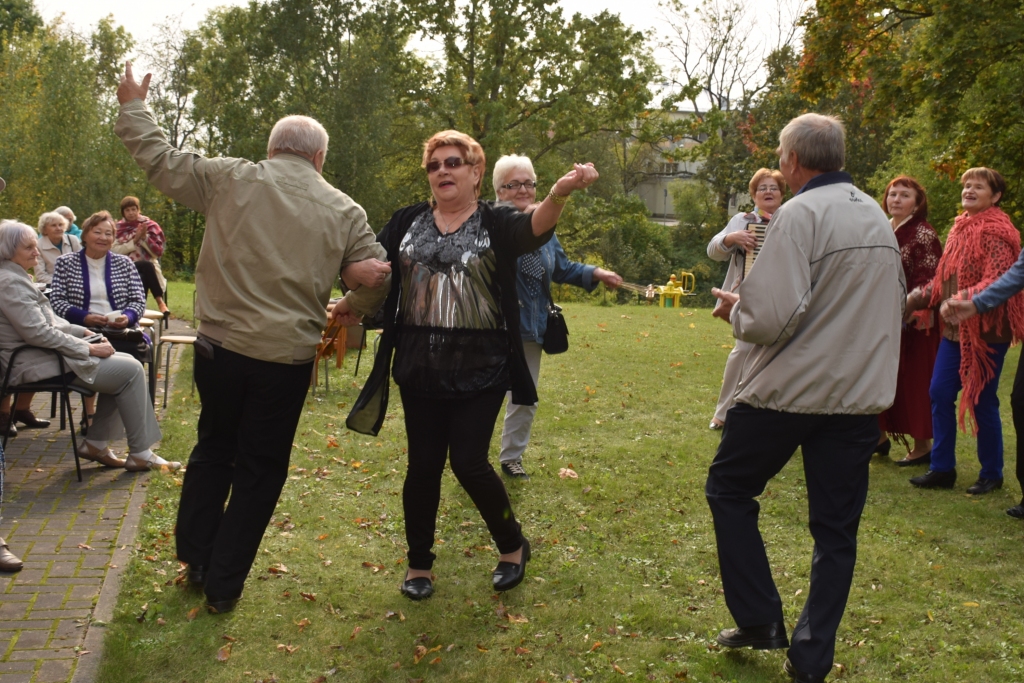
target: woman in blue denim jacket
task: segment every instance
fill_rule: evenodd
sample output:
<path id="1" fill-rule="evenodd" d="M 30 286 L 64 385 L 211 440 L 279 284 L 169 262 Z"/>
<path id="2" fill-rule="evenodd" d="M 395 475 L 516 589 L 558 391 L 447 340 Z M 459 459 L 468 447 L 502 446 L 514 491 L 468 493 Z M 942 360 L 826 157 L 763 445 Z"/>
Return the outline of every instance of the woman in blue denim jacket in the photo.
<path id="1" fill-rule="evenodd" d="M 613 290 L 623 282 L 615 272 L 569 260 L 555 235 L 549 242 L 536 251 L 519 257 L 517 265 L 517 287 L 520 309 L 520 328 L 526 360 L 535 385 L 538 386 L 543 339 L 546 330 L 548 297 L 545 293 L 553 282 L 578 286 L 590 292 L 601 282 Z M 511 202 L 521 211 L 531 211 L 536 199 L 536 175 L 530 159 L 524 156 L 509 155 L 498 159 L 493 171 L 493 184 L 499 202 Z M 527 446 L 537 405 L 515 405 L 507 398 L 500 456 L 501 470 L 505 475 L 522 480 L 530 479 L 522 464 L 522 455 Z"/>

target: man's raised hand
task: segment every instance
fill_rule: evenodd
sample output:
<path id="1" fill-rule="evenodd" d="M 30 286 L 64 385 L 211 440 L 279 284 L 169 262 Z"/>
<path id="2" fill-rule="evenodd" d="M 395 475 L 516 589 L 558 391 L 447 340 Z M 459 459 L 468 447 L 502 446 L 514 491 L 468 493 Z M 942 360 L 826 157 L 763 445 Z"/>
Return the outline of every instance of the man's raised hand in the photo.
<path id="1" fill-rule="evenodd" d="M 126 65 L 125 73 L 120 80 L 117 90 L 117 97 L 119 104 L 123 105 L 135 99 L 145 100 L 147 96 L 152 74 L 147 72 L 141 83 L 137 83 L 134 79 L 131 62 L 127 62 Z"/>

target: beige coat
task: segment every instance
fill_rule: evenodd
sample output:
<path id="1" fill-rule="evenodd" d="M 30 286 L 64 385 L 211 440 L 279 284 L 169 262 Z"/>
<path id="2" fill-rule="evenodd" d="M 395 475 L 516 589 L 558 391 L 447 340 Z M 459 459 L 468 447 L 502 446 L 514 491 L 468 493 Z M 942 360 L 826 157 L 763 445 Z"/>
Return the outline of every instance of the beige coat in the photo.
<path id="1" fill-rule="evenodd" d="M 906 285 L 898 245 L 892 229 L 876 201 L 846 181 L 810 188 L 792 198 L 773 216 L 761 254 L 738 290 L 740 300 L 730 315 L 735 337 L 756 344 L 746 355 L 736 397 L 737 402 L 785 412 L 815 414 L 878 414 L 892 404 L 895 392 Z"/>
<path id="2" fill-rule="evenodd" d="M 40 255 L 40 261 L 34 268 L 36 282 L 48 283 L 52 281 L 56 259 L 64 254 L 77 252 L 83 248 L 78 237 L 65 233 L 62 238 L 62 245 L 55 245 L 45 236 L 38 236 L 38 244 Z"/>
<path id="3" fill-rule="evenodd" d="M 326 182 L 307 159 L 284 153 L 258 163 L 232 158 L 207 158 L 179 151 L 171 146 L 144 102 L 137 100 L 122 105 L 115 131 L 156 189 L 206 216 L 206 229 L 196 270 L 197 316 L 201 323 L 200 331 L 232 351 L 261 360 L 283 363 L 311 361 L 326 323 L 326 306 L 340 267 L 373 257 L 385 260 L 385 250 L 377 243 L 362 208 L 346 195 Z M 390 288 L 390 278 L 383 286 L 372 289 L 363 287 L 345 295 L 353 311 L 362 316 L 376 312 Z"/>
<path id="4" fill-rule="evenodd" d="M 90 383 L 94 380 L 100 359 L 89 355 L 89 345 L 81 337 L 91 333 L 85 328 L 71 323 L 55 315 L 46 297 L 38 291 L 27 272 L 20 266 L 10 261 L 1 261 L 0 266 L 0 320 L 0 367 L 6 374 L 8 362 L 14 349 L 27 344 L 57 350 L 64 356 L 67 370 Z M 19 384 L 51 378 L 60 375 L 60 366 L 53 354 L 32 349 L 19 354 L 12 372 L 11 384 Z"/>

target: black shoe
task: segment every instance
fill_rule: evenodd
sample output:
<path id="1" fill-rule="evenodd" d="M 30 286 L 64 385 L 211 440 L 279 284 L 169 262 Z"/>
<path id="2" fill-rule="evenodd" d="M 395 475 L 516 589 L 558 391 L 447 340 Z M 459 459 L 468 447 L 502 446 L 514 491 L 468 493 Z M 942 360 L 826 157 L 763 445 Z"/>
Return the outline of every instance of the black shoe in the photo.
<path id="1" fill-rule="evenodd" d="M 925 474 L 908 480 L 915 486 L 922 488 L 936 488 L 953 489 L 956 479 L 956 471 L 940 472 L 930 470 Z"/>
<path id="2" fill-rule="evenodd" d="M 787 658 L 784 665 L 784 672 L 792 678 L 793 678 L 796 683 L 824 683 L 826 677 L 815 676 L 799 670 L 793 665 L 791 661 Z"/>
<path id="3" fill-rule="evenodd" d="M 0 439 L 4 436 L 5 432 L 8 437 L 13 438 L 17 436 L 17 429 L 10 413 L 0 413 Z"/>
<path id="4" fill-rule="evenodd" d="M 785 628 L 784 622 L 780 621 L 770 624 L 746 628 L 723 629 L 717 637 L 717 642 L 723 646 L 733 648 L 749 647 L 758 650 L 767 650 L 787 648 L 789 643 Z"/>
<path id="5" fill-rule="evenodd" d="M 197 587 L 201 587 L 205 585 L 207 575 L 207 571 L 206 567 L 199 565 L 193 565 L 189 564 L 186 575 L 187 581 L 190 586 Z"/>
<path id="6" fill-rule="evenodd" d="M 239 599 L 237 598 L 224 599 L 207 596 L 206 606 L 208 611 L 212 614 L 223 614 L 233 611 Z"/>
<path id="7" fill-rule="evenodd" d="M 888 456 L 890 452 L 892 443 L 888 438 L 884 443 L 878 444 L 876 448 L 873 452 L 873 454 L 877 454 L 883 456 Z"/>
<path id="8" fill-rule="evenodd" d="M 19 422 L 29 429 L 44 429 L 50 426 L 50 421 L 38 418 L 33 414 L 31 410 L 25 409 L 14 410 L 12 416 L 11 422 Z"/>
<path id="9" fill-rule="evenodd" d="M 931 464 L 931 451 L 928 451 L 925 455 L 911 459 L 906 457 L 903 459 L 895 462 L 896 466 L 903 467 Z"/>
<path id="10" fill-rule="evenodd" d="M 91 423 L 92 417 L 94 419 L 95 413 L 87 415 L 83 414 L 82 418 L 80 422 L 80 435 L 84 437 L 88 435 L 88 429 Z"/>
<path id="11" fill-rule="evenodd" d="M 410 579 L 406 579 L 402 584 L 400 588 L 400 592 L 411 600 L 418 601 L 426 599 L 432 596 L 434 591 L 432 580 L 428 577 L 418 577 Z"/>
<path id="12" fill-rule="evenodd" d="M 968 494 L 979 495 L 985 494 L 997 489 L 1002 488 L 1003 482 L 1003 478 L 993 479 L 989 479 L 980 477 L 977 481 L 966 490 Z"/>
<path id="13" fill-rule="evenodd" d="M 1010 508 L 1005 511 L 1007 515 L 1017 519 L 1024 519 L 1024 504 L 1020 504 Z"/>
<path id="14" fill-rule="evenodd" d="M 492 574 L 493 587 L 495 591 L 502 592 L 510 590 L 520 584 L 523 580 L 525 576 L 525 567 L 531 556 L 530 545 L 528 540 L 524 536 L 522 547 L 521 563 L 516 563 L 500 561 Z"/>
<path id="15" fill-rule="evenodd" d="M 526 472 L 522 465 L 521 461 L 511 461 L 506 463 L 501 463 L 501 470 L 505 475 L 515 479 L 526 481 L 530 479 L 530 477 Z"/>

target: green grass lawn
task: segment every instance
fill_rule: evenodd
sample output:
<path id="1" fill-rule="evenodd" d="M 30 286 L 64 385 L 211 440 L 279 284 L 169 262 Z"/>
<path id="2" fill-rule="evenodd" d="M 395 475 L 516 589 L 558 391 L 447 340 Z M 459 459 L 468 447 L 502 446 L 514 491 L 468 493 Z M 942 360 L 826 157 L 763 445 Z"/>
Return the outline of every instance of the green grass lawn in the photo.
<path id="1" fill-rule="evenodd" d="M 108 625 L 101 682 L 376 681 L 727 681 L 783 683 L 783 652 L 722 651 L 713 642 L 719 629 L 733 625 L 721 594 L 712 524 L 702 488 L 719 436 L 708 429 L 731 340 L 727 326 L 706 311 L 566 304 L 571 350 L 543 360 L 537 421 L 524 462 L 533 480 L 507 485 L 534 552 L 524 585 L 500 597 L 489 589 L 497 552 L 471 502 L 450 473 L 445 474 L 438 528 L 436 594 L 418 604 L 399 595 L 405 556 L 401 499 L 406 443 L 397 391 L 379 439 L 346 432 L 343 421 L 369 368 L 353 378 L 354 351 L 331 384 L 332 392 L 311 395 L 295 441 L 290 476 L 236 612 L 215 617 L 202 612 L 203 596 L 178 586 L 173 533 L 179 480 L 167 475 L 152 476 L 134 558 L 127 569 L 114 621 Z M 960 440 L 960 480 L 955 491 L 917 491 L 906 482 L 913 473 L 879 460 L 871 465 L 871 488 L 861 527 L 859 559 L 849 604 L 839 632 L 833 679 L 853 681 L 1024 681 L 1024 572 L 1020 571 L 1024 527 L 1002 511 L 1018 501 L 1008 395 L 1019 352 L 1010 351 L 1002 387 L 1007 453 L 1007 488 L 976 499 L 963 492 L 978 474 L 973 439 Z M 807 594 L 811 552 L 802 469 L 799 454 L 770 484 L 762 499 L 761 526 L 791 629 Z M 163 457 L 186 460 L 194 440 L 198 401 L 190 398 L 186 373 L 164 419 Z M 179 314 L 183 297 L 172 291 L 172 308 Z M 571 468 L 579 478 L 560 478 L 562 468 Z M 491 446 L 495 462 L 500 424 Z"/>

